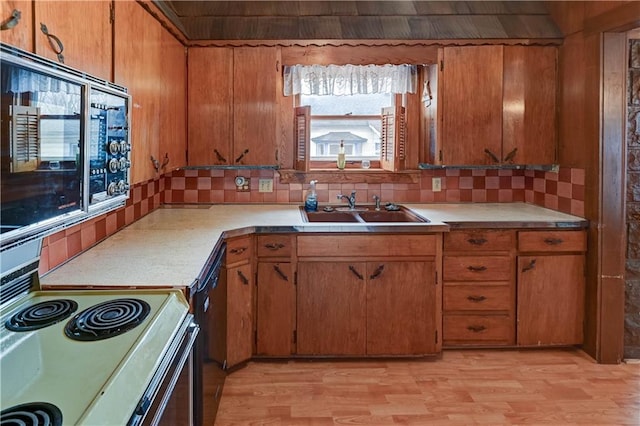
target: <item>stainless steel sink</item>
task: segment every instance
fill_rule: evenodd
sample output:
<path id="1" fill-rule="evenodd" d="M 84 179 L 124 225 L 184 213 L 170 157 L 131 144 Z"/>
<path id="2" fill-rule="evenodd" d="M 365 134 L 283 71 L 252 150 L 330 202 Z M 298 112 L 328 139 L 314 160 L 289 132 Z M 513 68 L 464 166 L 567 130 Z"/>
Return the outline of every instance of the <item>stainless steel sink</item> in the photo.
<path id="1" fill-rule="evenodd" d="M 421 216 L 402 206 L 392 206 L 395 208 L 388 210 L 384 207 L 379 210 L 375 210 L 375 205 L 357 205 L 353 210 L 343 207 L 336 207 L 330 206 L 320 207 L 318 211 L 314 212 L 306 212 L 303 207 L 300 208 L 304 221 L 312 223 L 318 222 L 337 223 L 428 223 L 429 220 Z"/>

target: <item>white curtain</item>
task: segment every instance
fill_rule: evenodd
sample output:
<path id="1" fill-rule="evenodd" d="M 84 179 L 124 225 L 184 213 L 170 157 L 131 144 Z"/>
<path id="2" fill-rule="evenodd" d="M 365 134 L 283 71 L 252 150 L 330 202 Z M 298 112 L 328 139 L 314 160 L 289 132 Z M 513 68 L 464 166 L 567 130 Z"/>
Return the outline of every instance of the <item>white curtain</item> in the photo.
<path id="1" fill-rule="evenodd" d="M 343 95 L 389 93 L 416 93 L 417 83 L 417 65 L 399 65 L 297 65 L 284 67 L 284 96 L 300 94 L 309 95 Z"/>

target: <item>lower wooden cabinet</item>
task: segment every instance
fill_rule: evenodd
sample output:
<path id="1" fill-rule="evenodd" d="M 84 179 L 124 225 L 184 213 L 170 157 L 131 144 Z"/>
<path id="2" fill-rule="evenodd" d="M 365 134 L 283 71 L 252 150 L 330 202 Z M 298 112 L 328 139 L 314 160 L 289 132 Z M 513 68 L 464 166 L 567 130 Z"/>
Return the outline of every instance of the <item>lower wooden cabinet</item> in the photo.
<path id="1" fill-rule="evenodd" d="M 253 288 L 254 284 L 251 263 L 240 265 L 223 269 L 217 286 L 211 293 L 211 301 L 213 313 L 210 318 L 209 328 L 216 337 L 209 341 L 209 355 L 225 369 L 231 368 L 251 358 L 253 354 L 254 335 L 253 330 Z"/>
<path id="2" fill-rule="evenodd" d="M 421 355 L 435 353 L 437 345 L 437 289 L 434 261 L 369 261 L 365 262 L 300 262 L 298 266 L 297 353 L 303 355 Z"/>
<path id="3" fill-rule="evenodd" d="M 518 293 L 517 312 L 517 343 L 521 346 L 544 346 L 581 344 L 583 340 L 585 281 L 585 252 L 587 247 L 586 232 L 582 230 L 564 231 L 550 230 L 544 231 L 519 231 L 518 236 L 518 244 L 517 289 Z"/>
<path id="4" fill-rule="evenodd" d="M 256 354 L 260 356 L 267 356 L 282 357 L 289 356 L 294 353 L 295 312 L 296 296 L 293 269 L 290 262 L 259 262 L 257 269 L 256 333 Z"/>

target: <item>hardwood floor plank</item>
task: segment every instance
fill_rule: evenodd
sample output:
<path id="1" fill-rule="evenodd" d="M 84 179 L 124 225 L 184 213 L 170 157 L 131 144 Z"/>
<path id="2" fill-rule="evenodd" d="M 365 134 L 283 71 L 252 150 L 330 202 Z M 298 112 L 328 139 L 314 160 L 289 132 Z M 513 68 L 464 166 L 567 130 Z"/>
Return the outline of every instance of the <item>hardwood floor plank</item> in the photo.
<path id="1" fill-rule="evenodd" d="M 227 377 L 215 426 L 244 425 L 361 425 L 536 424 L 569 425 L 573 424 L 622 425 L 640 425 L 640 364 L 600 365 L 578 349 L 531 349 L 527 350 L 446 350 L 438 360 L 409 360 L 252 362 Z"/>

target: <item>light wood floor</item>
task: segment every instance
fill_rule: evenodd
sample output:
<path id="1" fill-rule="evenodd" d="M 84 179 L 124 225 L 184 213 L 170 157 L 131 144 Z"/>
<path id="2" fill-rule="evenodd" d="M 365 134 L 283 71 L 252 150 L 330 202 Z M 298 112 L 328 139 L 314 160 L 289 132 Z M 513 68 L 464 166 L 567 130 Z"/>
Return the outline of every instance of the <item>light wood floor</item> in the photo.
<path id="1" fill-rule="evenodd" d="M 600 365 L 579 350 L 567 349 L 537 350 L 445 350 L 441 359 L 408 361 L 319 361 L 253 362 L 227 377 L 215 425 L 331 425 L 340 424 L 361 425 L 504 424 L 617 424 L 640 425 L 640 364 Z"/>

